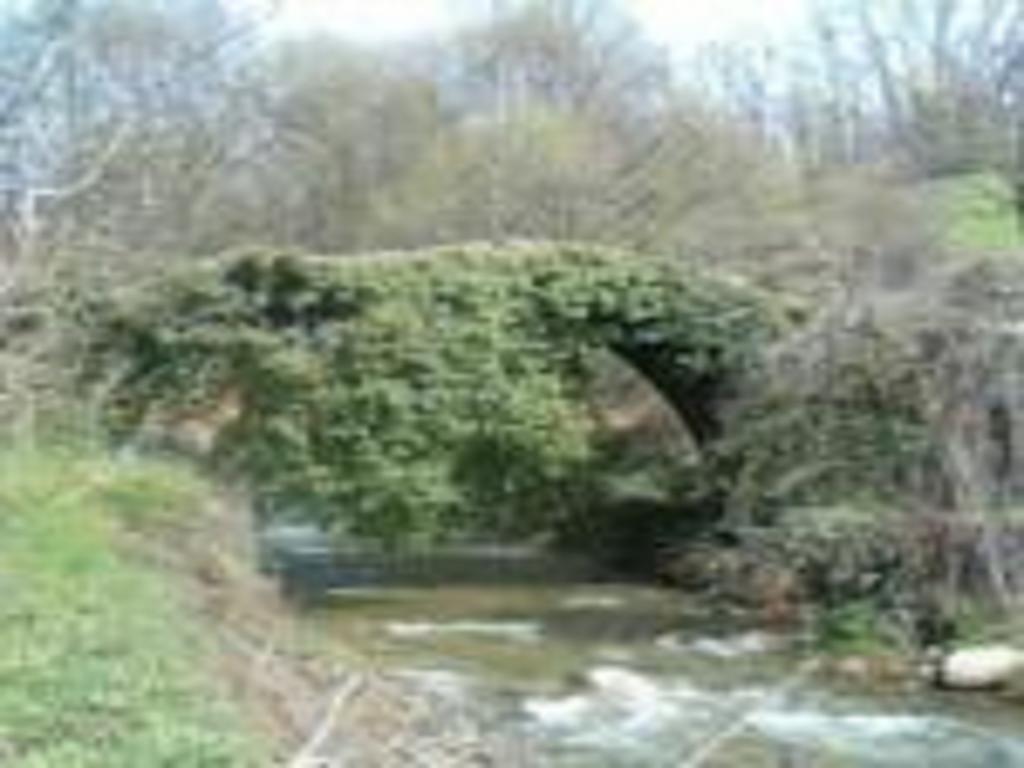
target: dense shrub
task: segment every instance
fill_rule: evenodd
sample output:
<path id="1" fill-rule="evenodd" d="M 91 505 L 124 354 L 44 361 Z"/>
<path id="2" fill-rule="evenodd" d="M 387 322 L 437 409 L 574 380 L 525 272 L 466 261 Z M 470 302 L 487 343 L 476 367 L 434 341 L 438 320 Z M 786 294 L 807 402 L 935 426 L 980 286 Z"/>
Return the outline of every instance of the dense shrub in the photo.
<path id="1" fill-rule="evenodd" d="M 1019 381 L 1024 369 L 1024 345 L 1020 331 L 1024 315 L 1024 280 L 1019 265 L 1009 260 L 982 259 L 952 264 L 912 288 L 893 292 L 867 290 L 827 308 L 771 350 L 730 419 L 728 439 L 719 446 L 720 459 L 732 465 L 730 493 L 737 508 L 748 512 L 792 505 L 847 503 L 853 499 L 918 508 L 973 511 L 1002 504 L 1021 493 L 1024 455 L 1017 448 L 1024 423 Z"/>
<path id="2" fill-rule="evenodd" d="M 841 645 L 854 641 L 881 641 L 922 647 L 947 643 L 963 632 L 975 612 L 991 606 L 990 554 L 986 541 L 986 522 L 982 517 L 944 514 L 908 515 L 897 509 L 839 507 L 793 509 L 769 525 L 740 530 L 733 551 L 745 566 L 734 570 L 735 591 L 750 590 L 753 572 L 786 570 L 795 589 L 793 597 L 813 606 L 821 639 Z M 1024 546 L 1024 531 L 1020 519 L 1009 518 L 998 523 L 997 534 L 1001 558 L 1016 563 Z"/>
<path id="3" fill-rule="evenodd" d="M 823 633 L 844 642 L 866 630 L 869 615 L 878 619 L 878 629 L 924 643 L 946 640 L 961 622 L 966 605 L 1013 612 L 1024 583 L 1019 565 L 1021 545 L 1013 513 L 1024 490 L 1024 454 L 1020 450 L 1024 419 L 1019 382 L 1024 369 L 1022 278 L 1019 264 L 1006 258 L 957 260 L 934 270 L 924 282 L 896 291 L 859 289 L 826 308 L 770 351 L 728 420 L 726 438 L 714 447 L 719 469 L 713 474 L 730 509 L 726 530 L 742 532 L 737 550 L 747 562 L 780 564 L 790 568 L 804 595 L 822 609 Z M 795 522 L 793 508 L 812 510 Z M 839 517 L 830 513 L 839 506 L 848 511 Z"/>
<path id="4" fill-rule="evenodd" d="M 829 349 L 815 350 L 813 337 L 789 339 L 790 347 L 780 353 L 790 358 L 776 361 L 773 372 L 752 382 L 747 396 L 732 414 L 729 435 L 718 448 L 718 460 L 731 467 L 729 493 L 733 509 L 744 515 L 761 515 L 790 505 L 831 504 L 860 500 L 866 503 L 894 503 L 905 498 L 915 473 L 929 462 L 931 451 L 925 383 L 913 338 L 871 323 L 832 332 L 824 343 Z"/>

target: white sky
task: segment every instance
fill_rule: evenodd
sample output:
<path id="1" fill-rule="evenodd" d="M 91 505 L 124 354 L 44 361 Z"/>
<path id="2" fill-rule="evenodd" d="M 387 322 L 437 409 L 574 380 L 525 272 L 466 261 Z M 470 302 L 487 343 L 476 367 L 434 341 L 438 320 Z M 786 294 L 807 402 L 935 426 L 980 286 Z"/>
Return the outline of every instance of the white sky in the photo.
<path id="1" fill-rule="evenodd" d="M 283 0 L 283 9 L 276 28 L 283 33 L 318 31 L 330 31 L 363 41 L 393 40 L 418 34 L 442 31 L 455 25 L 477 6 L 484 6 L 490 0 Z M 805 0 L 622 0 L 655 41 L 677 48 L 684 48 L 698 43 L 754 35 L 776 35 L 796 26 Z"/>

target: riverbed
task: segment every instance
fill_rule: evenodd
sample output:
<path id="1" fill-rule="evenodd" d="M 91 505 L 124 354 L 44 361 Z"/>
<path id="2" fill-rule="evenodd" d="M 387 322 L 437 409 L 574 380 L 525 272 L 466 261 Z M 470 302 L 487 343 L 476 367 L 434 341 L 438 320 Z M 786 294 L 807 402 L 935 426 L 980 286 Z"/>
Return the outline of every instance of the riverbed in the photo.
<path id="1" fill-rule="evenodd" d="M 330 634 L 377 666 L 473 708 L 509 737 L 523 740 L 544 764 L 556 768 L 676 768 L 689 765 L 714 766 L 866 767 L 993 768 L 1024 766 L 1024 708 L 977 695 L 942 695 L 918 684 L 871 690 L 840 685 L 817 671 L 810 646 L 797 635 L 769 633 L 669 591 L 630 585 L 582 585 L 578 586 L 403 589 L 338 591 L 314 617 Z"/>

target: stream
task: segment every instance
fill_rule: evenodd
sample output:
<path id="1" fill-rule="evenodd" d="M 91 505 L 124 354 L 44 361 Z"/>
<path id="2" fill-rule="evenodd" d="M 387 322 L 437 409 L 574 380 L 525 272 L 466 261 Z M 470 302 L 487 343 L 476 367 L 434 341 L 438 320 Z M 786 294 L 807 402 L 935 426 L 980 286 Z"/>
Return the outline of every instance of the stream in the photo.
<path id="1" fill-rule="evenodd" d="M 495 726 L 527 741 L 553 768 L 678 768 L 686 765 L 809 768 L 924 766 L 931 768 L 992 768 L 1024 766 L 1024 717 L 1021 709 L 983 696 L 939 694 L 920 687 L 880 692 L 838 687 L 813 674 L 795 638 L 766 634 L 691 604 L 680 593 L 635 586 L 574 586 L 351 590 L 334 592 L 326 609 L 315 615 L 328 631 L 384 668 L 400 672 L 421 685 L 495 715 Z M 703 760 L 702 751 L 715 744 Z"/>

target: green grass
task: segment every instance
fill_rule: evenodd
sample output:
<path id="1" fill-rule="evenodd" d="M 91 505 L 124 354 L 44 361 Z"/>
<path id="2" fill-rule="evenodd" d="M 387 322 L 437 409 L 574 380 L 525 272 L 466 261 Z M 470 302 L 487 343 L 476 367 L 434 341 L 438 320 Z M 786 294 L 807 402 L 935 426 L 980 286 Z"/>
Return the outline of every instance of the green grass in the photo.
<path id="1" fill-rule="evenodd" d="M 74 451 L 22 453 L 0 450 L 0 764 L 6 768 L 202 768 L 255 765 L 234 714 L 209 681 L 209 669 L 202 666 L 202 635 L 185 610 L 168 576 L 125 553 L 119 528 L 143 526 L 196 508 L 200 487 L 185 472 L 157 465 L 121 465 Z"/>
<path id="2" fill-rule="evenodd" d="M 946 243 L 955 248 L 992 250 L 1006 250 L 1024 247 L 1024 234 L 1018 225 L 1013 203 L 1013 194 L 1008 183 L 993 174 L 973 174 L 942 182 L 939 186 L 939 193 L 945 216 Z"/>

